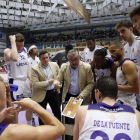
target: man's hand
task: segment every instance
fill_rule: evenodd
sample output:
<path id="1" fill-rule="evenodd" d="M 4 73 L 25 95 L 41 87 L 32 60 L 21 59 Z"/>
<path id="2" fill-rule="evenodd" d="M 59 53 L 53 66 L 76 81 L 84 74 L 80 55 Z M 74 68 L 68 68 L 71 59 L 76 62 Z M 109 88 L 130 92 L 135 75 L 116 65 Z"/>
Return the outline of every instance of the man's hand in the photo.
<path id="1" fill-rule="evenodd" d="M 17 112 L 17 109 L 14 107 L 10 107 L 6 108 L 6 109 L 2 111 L 5 118 L 10 117 L 14 117 L 13 113 Z"/>
<path id="2" fill-rule="evenodd" d="M 1 111 L 0 114 L 0 122 L 1 122 L 6 118 L 10 118 L 14 117 L 14 115 L 17 111 L 18 110 L 14 107 L 10 107 L 6 108 L 6 109 Z"/>
<path id="3" fill-rule="evenodd" d="M 17 110 L 18 108 L 18 112 L 28 110 L 30 109 L 31 110 L 35 107 L 37 103 L 29 98 L 26 98 L 22 99 L 19 101 L 12 102 L 12 104 L 14 104 L 18 105 Z"/>
<path id="4" fill-rule="evenodd" d="M 11 35 L 9 36 L 10 42 L 15 42 L 16 38 L 15 35 Z"/>
<path id="5" fill-rule="evenodd" d="M 48 80 L 49 84 L 51 84 L 55 81 L 53 80 L 55 79 L 51 78 Z"/>
<path id="6" fill-rule="evenodd" d="M 58 81 L 55 85 L 55 87 L 57 90 L 61 88 L 60 82 L 59 84 Z"/>
<path id="7" fill-rule="evenodd" d="M 83 98 L 80 94 L 79 97 L 78 95 L 76 99 L 83 99 Z"/>

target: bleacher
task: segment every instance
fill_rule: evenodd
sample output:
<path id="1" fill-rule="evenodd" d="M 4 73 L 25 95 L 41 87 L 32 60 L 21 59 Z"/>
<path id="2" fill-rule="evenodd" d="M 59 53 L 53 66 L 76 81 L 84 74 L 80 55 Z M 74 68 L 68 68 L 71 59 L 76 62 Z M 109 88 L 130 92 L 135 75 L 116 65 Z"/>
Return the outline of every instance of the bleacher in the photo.
<path id="1" fill-rule="evenodd" d="M 65 44 L 71 43 L 69 44 L 74 44 L 78 42 L 86 42 L 86 37 L 90 35 L 94 36 L 96 41 L 111 41 L 115 40 L 116 35 L 117 31 L 114 29 L 92 29 L 90 30 L 84 30 L 80 32 L 77 31 L 76 33 L 67 34 L 66 32 L 64 33 L 62 33 L 54 35 L 49 35 L 35 36 L 31 38 L 25 42 L 25 46 L 28 48 L 29 46 L 33 45 L 33 44 L 37 46 L 38 49 L 49 48 L 63 48 L 67 45 Z"/>

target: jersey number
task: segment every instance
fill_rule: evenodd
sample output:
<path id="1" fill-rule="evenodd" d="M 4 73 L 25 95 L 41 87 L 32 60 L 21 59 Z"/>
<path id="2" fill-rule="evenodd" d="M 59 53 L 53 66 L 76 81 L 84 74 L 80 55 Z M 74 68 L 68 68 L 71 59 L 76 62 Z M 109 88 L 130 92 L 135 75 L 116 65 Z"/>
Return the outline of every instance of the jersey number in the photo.
<path id="1" fill-rule="evenodd" d="M 94 131 L 91 136 L 90 139 L 95 139 L 93 140 L 97 139 L 95 138 L 99 136 L 102 137 L 103 140 L 109 140 L 109 138 L 107 134 L 105 132 L 101 131 Z M 131 139 L 128 135 L 123 133 L 118 133 L 120 134 L 116 134 L 113 140 L 121 140 L 122 139 L 127 140 L 131 140 Z"/>

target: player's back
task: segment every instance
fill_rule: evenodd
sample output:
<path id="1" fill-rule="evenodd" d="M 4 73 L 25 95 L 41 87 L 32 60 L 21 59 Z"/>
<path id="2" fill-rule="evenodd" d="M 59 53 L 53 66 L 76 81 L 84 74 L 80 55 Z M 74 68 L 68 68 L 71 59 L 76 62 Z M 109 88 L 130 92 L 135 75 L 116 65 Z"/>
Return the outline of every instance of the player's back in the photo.
<path id="1" fill-rule="evenodd" d="M 136 115 L 134 109 L 128 106 L 123 105 L 116 103 L 112 106 L 108 105 L 104 103 L 100 102 L 101 103 L 93 104 L 89 105 L 88 108 L 84 124 L 79 134 L 79 140 L 89 140 L 93 139 L 100 140 L 119 140 L 123 139 L 128 140 L 139 140 L 140 138 L 140 134 L 138 126 L 137 121 Z"/>

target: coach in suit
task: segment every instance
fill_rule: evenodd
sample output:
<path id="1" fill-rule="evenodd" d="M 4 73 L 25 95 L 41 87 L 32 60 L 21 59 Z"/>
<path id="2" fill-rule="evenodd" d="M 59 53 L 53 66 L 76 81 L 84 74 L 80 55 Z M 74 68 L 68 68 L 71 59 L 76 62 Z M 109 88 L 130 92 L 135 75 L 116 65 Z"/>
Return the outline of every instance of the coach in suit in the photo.
<path id="1" fill-rule="evenodd" d="M 46 109 L 46 106 L 48 102 L 50 106 L 55 117 L 56 117 L 61 121 L 60 103 L 59 102 L 58 94 L 57 90 L 55 90 L 53 82 L 54 82 L 54 80 L 58 74 L 59 70 L 59 68 L 56 62 L 49 62 L 49 58 L 48 53 L 47 51 L 41 51 L 39 54 L 40 63 L 32 67 L 31 74 L 31 81 L 33 86 L 32 99 L 37 102 L 44 108 Z M 42 125 L 44 124 L 41 120 L 40 118 L 39 120 L 39 124 Z"/>
<path id="2" fill-rule="evenodd" d="M 90 65 L 85 63 L 85 62 L 80 61 L 79 56 L 79 54 L 77 50 L 74 49 L 70 50 L 67 56 L 69 61 L 68 63 L 62 64 L 61 68 L 57 77 L 55 81 L 54 82 L 56 88 L 59 89 L 64 79 L 64 86 L 63 90 L 62 101 L 67 101 L 71 98 L 70 97 L 82 98 L 85 99 L 86 97 L 90 92 L 93 88 L 94 84 L 94 79 L 92 71 Z"/>

